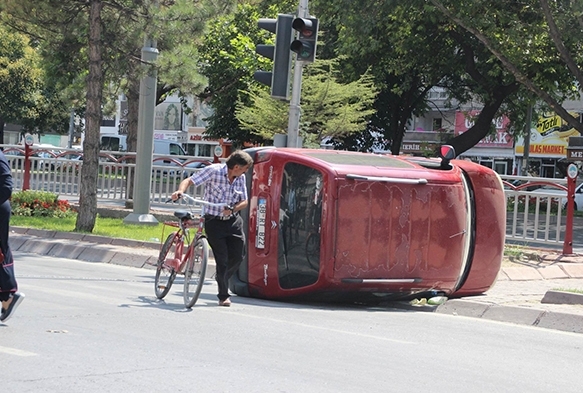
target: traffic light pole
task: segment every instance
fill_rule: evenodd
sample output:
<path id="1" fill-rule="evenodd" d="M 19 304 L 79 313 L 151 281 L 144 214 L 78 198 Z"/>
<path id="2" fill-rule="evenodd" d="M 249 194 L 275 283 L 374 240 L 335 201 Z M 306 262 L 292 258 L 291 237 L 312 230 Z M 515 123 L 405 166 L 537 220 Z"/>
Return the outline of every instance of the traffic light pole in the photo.
<path id="1" fill-rule="evenodd" d="M 290 103 L 289 112 L 287 147 L 301 147 L 299 136 L 299 123 L 301 112 L 300 104 L 303 62 L 296 59 L 294 69 L 294 77 L 292 87 L 292 95 Z M 298 18 L 304 18 L 309 15 L 308 8 L 308 0 L 300 0 L 298 11 Z"/>

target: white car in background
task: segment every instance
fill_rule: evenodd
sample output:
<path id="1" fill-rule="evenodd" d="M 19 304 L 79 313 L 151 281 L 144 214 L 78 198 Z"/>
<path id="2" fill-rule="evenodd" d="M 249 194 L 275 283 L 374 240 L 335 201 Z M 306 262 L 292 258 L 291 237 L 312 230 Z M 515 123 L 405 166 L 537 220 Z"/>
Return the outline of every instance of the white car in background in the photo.
<path id="1" fill-rule="evenodd" d="M 557 188 L 549 186 L 544 186 L 530 192 L 532 196 L 539 196 L 542 198 L 560 198 L 562 208 L 566 210 L 567 204 L 567 196 L 566 192 Z M 577 185 L 575 190 L 574 205 L 574 210 L 583 211 L 583 182 L 582 184 Z"/>

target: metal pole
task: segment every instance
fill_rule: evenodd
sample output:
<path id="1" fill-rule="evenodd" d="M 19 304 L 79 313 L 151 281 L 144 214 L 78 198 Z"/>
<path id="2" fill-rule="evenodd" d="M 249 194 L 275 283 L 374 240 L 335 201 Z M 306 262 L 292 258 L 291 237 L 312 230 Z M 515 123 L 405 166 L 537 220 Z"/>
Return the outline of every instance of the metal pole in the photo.
<path id="1" fill-rule="evenodd" d="M 69 126 L 68 135 L 68 148 L 71 149 L 73 144 L 74 134 L 74 120 L 75 112 L 74 108 L 71 109 Z"/>
<path id="2" fill-rule="evenodd" d="M 301 97 L 301 88 L 302 80 L 303 62 L 297 60 L 296 58 L 294 69 L 294 76 L 292 88 L 292 97 L 290 102 L 289 113 L 288 130 L 287 147 L 301 147 L 299 135 L 299 124 L 301 113 L 300 101 Z M 308 0 L 300 0 L 298 8 L 298 17 L 303 18 L 309 16 L 308 7 Z"/>
<path id="3" fill-rule="evenodd" d="M 522 167 L 520 175 L 524 176 L 528 176 L 528 168 L 530 144 L 531 131 L 532 117 L 532 113 L 533 109 L 532 105 L 529 105 L 527 111 L 525 130 L 524 141 L 524 146 L 522 162 Z"/>
<path id="4" fill-rule="evenodd" d="M 577 168 L 573 162 L 569 166 L 567 173 L 568 174 L 567 179 L 567 215 L 565 231 L 565 237 L 563 245 L 563 255 L 573 255 L 573 231 L 574 209 L 574 201 L 575 191 L 577 183 Z"/>
<path id="5" fill-rule="evenodd" d="M 157 71 L 152 67 L 148 73 L 143 77 L 140 83 L 140 90 L 137 147 L 136 156 L 135 177 L 133 197 L 133 213 L 129 214 L 124 220 L 125 223 L 139 224 L 149 224 L 154 225 L 158 223 L 157 219 L 150 213 L 150 191 L 152 172 L 153 140 L 154 130 L 154 117 L 156 102 Z M 143 64 L 150 65 L 155 62 L 158 56 L 157 44 L 155 40 L 146 38 L 144 44 L 141 57 Z"/>

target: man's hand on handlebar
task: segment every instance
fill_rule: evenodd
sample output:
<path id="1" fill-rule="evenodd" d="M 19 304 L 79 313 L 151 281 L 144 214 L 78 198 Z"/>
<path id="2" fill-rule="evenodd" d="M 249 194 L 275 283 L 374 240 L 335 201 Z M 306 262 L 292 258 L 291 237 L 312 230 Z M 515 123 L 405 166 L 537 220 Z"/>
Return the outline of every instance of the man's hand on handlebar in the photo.
<path id="1" fill-rule="evenodd" d="M 177 190 L 171 194 L 171 197 L 172 201 L 175 201 L 181 198 L 182 198 L 183 194 L 181 191 Z"/>

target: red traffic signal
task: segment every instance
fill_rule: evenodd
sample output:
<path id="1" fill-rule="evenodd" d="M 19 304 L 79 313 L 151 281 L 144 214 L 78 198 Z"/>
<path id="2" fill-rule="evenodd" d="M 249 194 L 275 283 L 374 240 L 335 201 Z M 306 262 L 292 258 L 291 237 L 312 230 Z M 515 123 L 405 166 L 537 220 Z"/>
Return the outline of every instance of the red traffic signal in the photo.
<path id="1" fill-rule="evenodd" d="M 317 43 L 318 27 L 319 23 L 317 18 L 295 18 L 292 24 L 293 29 L 299 32 L 298 38 L 291 43 L 290 47 L 291 51 L 295 52 L 298 61 L 311 62 L 315 61 Z"/>

